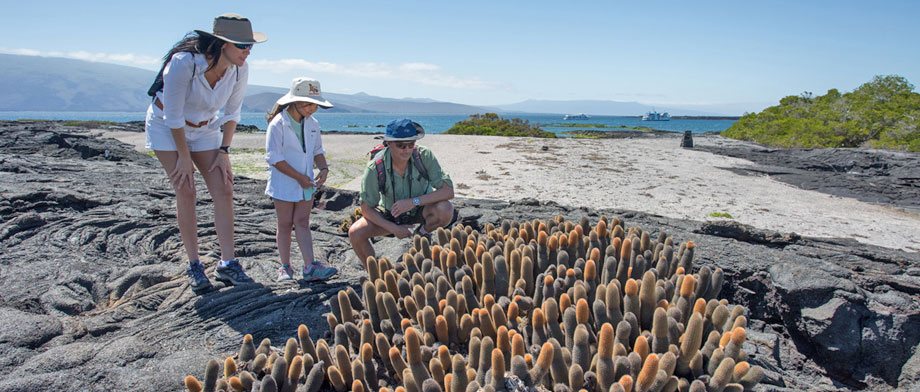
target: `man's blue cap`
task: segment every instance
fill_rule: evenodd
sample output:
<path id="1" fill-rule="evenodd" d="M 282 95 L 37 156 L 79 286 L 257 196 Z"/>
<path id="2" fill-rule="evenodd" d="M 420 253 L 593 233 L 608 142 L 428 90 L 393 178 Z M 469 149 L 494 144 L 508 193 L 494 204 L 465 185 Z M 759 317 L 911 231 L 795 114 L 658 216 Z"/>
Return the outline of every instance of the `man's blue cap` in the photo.
<path id="1" fill-rule="evenodd" d="M 399 119 L 391 122 L 387 125 L 384 137 L 384 141 L 409 141 L 421 139 L 425 134 L 423 127 L 419 124 L 409 119 Z"/>

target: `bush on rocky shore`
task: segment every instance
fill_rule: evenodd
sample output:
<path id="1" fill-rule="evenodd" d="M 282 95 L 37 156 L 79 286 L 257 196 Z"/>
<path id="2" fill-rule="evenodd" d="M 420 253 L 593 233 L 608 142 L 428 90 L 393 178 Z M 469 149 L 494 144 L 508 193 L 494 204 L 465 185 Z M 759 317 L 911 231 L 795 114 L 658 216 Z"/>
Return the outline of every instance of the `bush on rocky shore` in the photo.
<path id="1" fill-rule="evenodd" d="M 828 147 L 867 147 L 920 152 L 920 96 L 906 78 L 895 75 L 877 76 L 870 82 L 864 84 L 851 92 L 842 94 L 836 89 L 831 89 L 824 95 L 815 97 L 811 92 L 805 92 L 798 96 L 788 96 L 780 100 L 779 105 L 766 108 L 762 112 L 747 114 L 721 134 L 727 137 L 752 141 L 770 146 L 815 148 Z"/>
<path id="2" fill-rule="evenodd" d="M 454 124 L 446 133 L 448 134 L 467 135 L 510 136 L 534 137 L 549 138 L 556 138 L 555 134 L 545 131 L 537 126 L 531 125 L 528 121 L 517 118 L 507 119 L 503 119 L 498 115 L 494 113 L 486 113 L 481 115 L 477 114 L 472 115 L 467 119 Z"/>

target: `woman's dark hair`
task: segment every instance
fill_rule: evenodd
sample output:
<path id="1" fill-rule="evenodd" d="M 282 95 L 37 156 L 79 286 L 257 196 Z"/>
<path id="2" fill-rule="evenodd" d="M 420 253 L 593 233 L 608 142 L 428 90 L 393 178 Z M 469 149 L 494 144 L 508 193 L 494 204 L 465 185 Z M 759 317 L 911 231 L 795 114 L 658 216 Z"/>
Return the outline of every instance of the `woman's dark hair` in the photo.
<path id="1" fill-rule="evenodd" d="M 161 74 L 174 54 L 182 52 L 186 52 L 204 54 L 209 63 L 207 70 L 209 70 L 215 66 L 221 54 L 222 47 L 225 41 L 209 34 L 201 34 L 194 32 L 190 32 L 172 47 L 163 58 L 163 63 L 161 67 Z"/>
<path id="2" fill-rule="evenodd" d="M 162 66 L 154 81 L 148 90 L 147 94 L 154 98 L 158 92 L 162 91 L 164 83 L 163 79 L 163 75 L 166 66 L 176 53 L 184 52 L 204 54 L 208 62 L 208 66 L 205 71 L 206 72 L 215 66 L 221 54 L 222 47 L 225 41 L 219 38 L 206 34 L 201 34 L 194 32 L 190 32 L 173 46 L 164 57 Z"/>

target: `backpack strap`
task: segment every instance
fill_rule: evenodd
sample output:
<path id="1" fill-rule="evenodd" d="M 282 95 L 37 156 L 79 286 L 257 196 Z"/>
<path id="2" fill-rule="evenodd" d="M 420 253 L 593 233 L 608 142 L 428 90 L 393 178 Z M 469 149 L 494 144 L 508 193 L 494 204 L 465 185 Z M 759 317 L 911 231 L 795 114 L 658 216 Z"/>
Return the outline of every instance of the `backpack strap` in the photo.
<path id="1" fill-rule="evenodd" d="M 419 150 L 416 148 L 414 148 L 412 154 L 412 160 L 415 167 L 426 181 L 430 181 L 427 170 L 422 162 Z"/>
<path id="2" fill-rule="evenodd" d="M 386 173 L 384 161 L 384 153 L 387 149 L 385 148 L 381 150 L 372 158 L 374 162 L 378 185 L 378 189 L 381 195 L 385 194 L 386 188 Z"/>

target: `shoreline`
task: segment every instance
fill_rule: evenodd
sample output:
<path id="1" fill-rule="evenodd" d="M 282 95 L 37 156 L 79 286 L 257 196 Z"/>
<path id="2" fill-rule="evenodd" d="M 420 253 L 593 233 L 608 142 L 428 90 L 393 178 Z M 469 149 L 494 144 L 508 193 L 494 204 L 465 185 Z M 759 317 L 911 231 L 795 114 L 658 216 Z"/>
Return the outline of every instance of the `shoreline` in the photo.
<path id="1" fill-rule="evenodd" d="M 442 166 L 453 180 L 456 196 L 507 201 L 528 198 L 593 209 L 612 208 L 640 211 L 669 218 L 708 221 L 726 220 L 713 217 L 728 214 L 731 220 L 761 229 L 788 232 L 810 237 L 849 238 L 863 243 L 920 253 L 920 213 L 888 203 L 874 203 L 795 186 L 758 171 L 756 163 L 742 158 L 716 154 L 718 148 L 732 148 L 736 157 L 764 148 L 753 144 L 710 135 L 694 135 L 695 149 L 679 148 L 681 135 L 619 139 L 549 139 L 431 134 L 419 142 L 434 151 Z M 331 169 L 328 185 L 348 190 L 360 190 L 359 178 L 367 162 L 366 152 L 379 142 L 370 134 L 326 134 L 323 139 Z M 232 158 L 239 174 L 264 181 L 266 165 L 260 152 L 264 147 L 264 135 L 240 133 L 234 137 L 234 148 L 248 153 L 234 153 Z M 144 134 L 135 132 L 117 132 L 95 129 L 97 136 L 112 137 L 143 151 Z M 824 174 L 803 172 L 799 176 L 812 176 L 812 182 L 820 182 Z"/>

